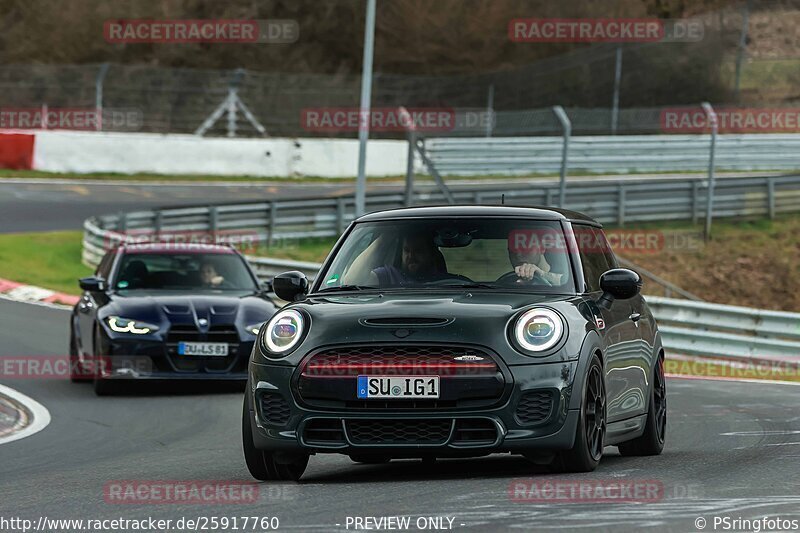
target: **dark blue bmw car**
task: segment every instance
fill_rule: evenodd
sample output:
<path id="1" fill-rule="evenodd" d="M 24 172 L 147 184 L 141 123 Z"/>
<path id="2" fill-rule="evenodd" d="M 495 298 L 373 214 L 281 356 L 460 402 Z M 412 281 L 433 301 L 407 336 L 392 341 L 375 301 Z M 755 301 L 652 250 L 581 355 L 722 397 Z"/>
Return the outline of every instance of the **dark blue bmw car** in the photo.
<path id="1" fill-rule="evenodd" d="M 121 245 L 104 256 L 93 276 L 79 280 L 83 293 L 70 318 L 70 355 L 73 381 L 91 380 L 98 395 L 112 393 L 120 379 L 183 379 L 246 380 L 248 359 L 261 324 L 274 314 L 276 307 L 243 256 L 231 247 L 213 245 L 152 243 Z"/>

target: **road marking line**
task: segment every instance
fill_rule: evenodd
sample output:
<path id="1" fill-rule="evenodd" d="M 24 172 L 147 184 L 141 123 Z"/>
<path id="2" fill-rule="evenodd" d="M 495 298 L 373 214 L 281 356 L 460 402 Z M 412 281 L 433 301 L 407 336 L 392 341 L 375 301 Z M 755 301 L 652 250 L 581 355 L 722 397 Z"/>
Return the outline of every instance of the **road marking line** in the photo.
<path id="1" fill-rule="evenodd" d="M 665 377 L 672 378 L 694 380 L 707 380 L 718 381 L 741 382 L 751 383 L 774 384 L 783 385 L 800 386 L 800 382 L 773 380 L 746 378 L 721 377 L 717 376 L 696 376 L 676 374 L 672 374 L 666 373 Z"/>
<path id="2" fill-rule="evenodd" d="M 32 420 L 24 427 L 18 431 L 7 436 L 0 437 L 0 445 L 25 438 L 34 434 L 42 430 L 50 424 L 51 418 L 50 414 L 46 407 L 29 397 L 16 390 L 0 384 L 0 394 L 24 406 L 32 414 Z"/>

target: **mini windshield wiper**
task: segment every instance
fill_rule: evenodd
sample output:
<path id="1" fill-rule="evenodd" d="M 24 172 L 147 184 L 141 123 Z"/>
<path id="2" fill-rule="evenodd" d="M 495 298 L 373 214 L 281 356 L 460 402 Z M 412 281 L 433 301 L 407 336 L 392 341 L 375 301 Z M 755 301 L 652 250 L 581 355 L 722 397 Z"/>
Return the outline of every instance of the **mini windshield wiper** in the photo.
<path id="1" fill-rule="evenodd" d="M 427 285 L 427 287 L 440 287 L 453 288 L 476 289 L 494 289 L 498 286 L 484 283 L 472 283 L 466 282 L 464 283 L 454 283 Z"/>
<path id="2" fill-rule="evenodd" d="M 328 287 L 320 289 L 317 292 L 347 291 L 353 291 L 375 289 L 379 289 L 379 287 L 372 286 L 352 285 L 339 285 L 341 286 Z"/>

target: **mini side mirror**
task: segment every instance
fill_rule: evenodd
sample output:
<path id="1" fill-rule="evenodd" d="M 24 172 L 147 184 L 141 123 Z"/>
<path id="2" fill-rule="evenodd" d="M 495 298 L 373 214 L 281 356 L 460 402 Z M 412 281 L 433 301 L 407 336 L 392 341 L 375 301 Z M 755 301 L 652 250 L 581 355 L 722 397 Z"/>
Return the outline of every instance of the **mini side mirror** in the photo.
<path id="1" fill-rule="evenodd" d="M 608 270 L 600 278 L 600 287 L 603 293 L 598 303 L 603 307 L 608 308 L 614 299 L 628 299 L 638 295 L 642 287 L 642 280 L 638 273 L 628 269 L 620 268 Z"/>
<path id="2" fill-rule="evenodd" d="M 277 297 L 283 300 L 291 302 L 296 301 L 306 294 L 309 288 L 309 283 L 307 278 L 302 272 L 296 271 L 289 271 L 275 276 L 272 281 L 272 287 Z"/>
<path id="3" fill-rule="evenodd" d="M 79 279 L 79 284 L 81 289 L 85 291 L 92 292 L 101 292 L 105 290 L 105 281 L 101 278 L 92 276 Z"/>

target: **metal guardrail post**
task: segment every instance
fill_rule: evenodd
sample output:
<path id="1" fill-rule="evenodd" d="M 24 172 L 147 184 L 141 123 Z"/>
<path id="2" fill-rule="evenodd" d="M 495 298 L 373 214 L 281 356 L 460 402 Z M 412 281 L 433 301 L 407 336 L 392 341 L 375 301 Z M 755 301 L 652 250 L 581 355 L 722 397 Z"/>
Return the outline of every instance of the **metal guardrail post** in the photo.
<path id="1" fill-rule="evenodd" d="M 775 183 L 773 178 L 767 178 L 768 194 L 767 194 L 769 218 L 772 220 L 775 218 L 776 213 L 775 190 Z"/>
<path id="2" fill-rule="evenodd" d="M 216 206 L 212 205 L 208 207 L 208 220 L 209 232 L 212 238 L 216 241 L 216 237 L 218 226 L 218 210 Z"/>
<path id="3" fill-rule="evenodd" d="M 442 177 L 437 170 L 430 159 L 425 152 L 421 139 L 417 138 L 416 141 L 416 148 L 423 162 L 433 177 L 440 190 L 449 204 L 454 204 L 455 202 L 452 193 L 445 183 Z"/>
<path id="4" fill-rule="evenodd" d="M 705 233 L 704 233 L 706 242 L 711 238 L 711 227 L 713 215 L 713 207 L 715 180 L 715 157 L 716 141 L 718 130 L 718 118 L 711 104 L 707 102 L 703 102 L 702 107 L 708 119 L 711 129 L 711 137 L 709 158 L 708 173 L 707 203 L 706 208 Z"/>
<path id="5" fill-rule="evenodd" d="M 552 108 L 562 127 L 563 133 L 563 144 L 560 174 L 559 203 L 559 207 L 563 208 L 565 206 L 566 188 L 566 177 L 568 161 L 568 155 L 569 143 L 571 135 L 571 123 L 565 111 L 562 106 L 558 105 Z"/>
<path id="6" fill-rule="evenodd" d="M 116 230 L 118 233 L 122 233 L 124 234 L 127 230 L 127 213 L 121 210 L 118 215 Z"/>
<path id="7" fill-rule="evenodd" d="M 155 240 L 158 240 L 160 236 L 163 223 L 163 215 L 161 210 L 156 210 L 154 213 L 154 236 Z"/>
<path id="8" fill-rule="evenodd" d="M 620 227 L 624 227 L 625 221 L 625 214 L 626 192 L 625 187 L 623 182 L 621 182 L 618 187 L 618 204 L 617 223 Z"/>
<path id="9" fill-rule="evenodd" d="M 340 196 L 336 200 L 336 223 L 337 233 L 341 235 L 344 231 L 345 226 L 344 222 L 345 212 L 345 198 Z"/>
<path id="10" fill-rule="evenodd" d="M 698 220 L 699 194 L 700 185 L 699 181 L 696 180 L 692 182 L 692 192 L 691 207 L 692 211 L 691 214 L 691 218 L 692 224 L 697 224 Z"/>
<path id="11" fill-rule="evenodd" d="M 267 246 L 272 247 L 274 242 L 274 238 L 276 222 L 277 207 L 274 201 L 269 203 L 269 212 L 268 233 Z"/>

